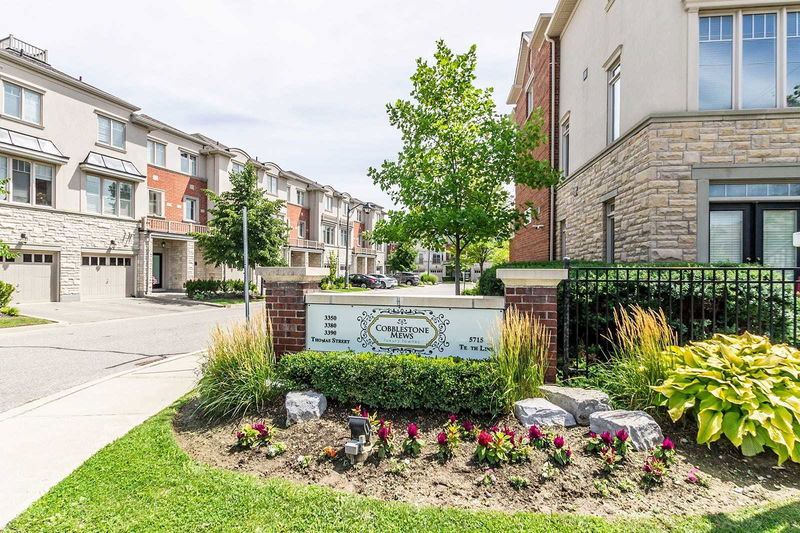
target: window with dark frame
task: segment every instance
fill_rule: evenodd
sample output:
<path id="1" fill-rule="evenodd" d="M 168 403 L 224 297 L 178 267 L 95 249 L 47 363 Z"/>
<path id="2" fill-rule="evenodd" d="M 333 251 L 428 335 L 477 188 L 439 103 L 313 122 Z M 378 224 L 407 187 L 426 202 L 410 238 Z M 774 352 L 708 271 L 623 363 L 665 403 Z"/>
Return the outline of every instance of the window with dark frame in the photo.
<path id="1" fill-rule="evenodd" d="M 614 199 L 610 199 L 603 204 L 604 214 L 604 241 L 605 261 L 609 263 L 615 263 L 615 203 Z"/>

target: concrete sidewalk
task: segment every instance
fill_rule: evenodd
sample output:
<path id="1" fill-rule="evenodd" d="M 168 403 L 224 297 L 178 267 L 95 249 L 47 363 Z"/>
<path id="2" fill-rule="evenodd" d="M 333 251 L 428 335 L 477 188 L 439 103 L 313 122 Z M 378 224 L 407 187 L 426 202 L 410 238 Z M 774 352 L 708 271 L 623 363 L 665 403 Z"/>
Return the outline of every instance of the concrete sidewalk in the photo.
<path id="1" fill-rule="evenodd" d="M 0 414 L 0 518 L 0 529 L 101 448 L 124 435 L 131 429 L 170 404 L 195 386 L 200 362 L 200 353 L 193 353 L 173 357 L 160 362 L 100 379 L 21 406 Z"/>

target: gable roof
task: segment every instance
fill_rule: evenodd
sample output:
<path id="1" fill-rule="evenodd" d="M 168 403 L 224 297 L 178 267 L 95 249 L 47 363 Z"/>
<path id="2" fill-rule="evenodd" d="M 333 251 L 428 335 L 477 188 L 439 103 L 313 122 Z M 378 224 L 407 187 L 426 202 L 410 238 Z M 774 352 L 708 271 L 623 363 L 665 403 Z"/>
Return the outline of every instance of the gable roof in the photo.
<path id="1" fill-rule="evenodd" d="M 528 54 L 528 49 L 538 50 L 545 38 L 545 33 L 551 18 L 552 14 L 548 13 L 541 13 L 538 18 L 533 31 L 526 31 L 521 34 L 517 60 L 514 81 L 506 101 L 510 106 L 515 104 L 527 80 L 524 79 Z"/>

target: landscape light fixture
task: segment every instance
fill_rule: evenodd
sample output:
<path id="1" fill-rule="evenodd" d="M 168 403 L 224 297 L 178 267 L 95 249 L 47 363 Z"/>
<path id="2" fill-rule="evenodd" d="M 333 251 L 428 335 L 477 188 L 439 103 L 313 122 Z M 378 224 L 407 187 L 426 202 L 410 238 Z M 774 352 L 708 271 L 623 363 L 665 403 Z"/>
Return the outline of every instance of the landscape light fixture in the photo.
<path id="1" fill-rule="evenodd" d="M 352 464 L 365 461 L 371 449 L 370 443 L 371 441 L 372 427 L 369 418 L 360 416 L 349 416 L 348 421 L 351 437 L 344 446 L 345 454 Z"/>

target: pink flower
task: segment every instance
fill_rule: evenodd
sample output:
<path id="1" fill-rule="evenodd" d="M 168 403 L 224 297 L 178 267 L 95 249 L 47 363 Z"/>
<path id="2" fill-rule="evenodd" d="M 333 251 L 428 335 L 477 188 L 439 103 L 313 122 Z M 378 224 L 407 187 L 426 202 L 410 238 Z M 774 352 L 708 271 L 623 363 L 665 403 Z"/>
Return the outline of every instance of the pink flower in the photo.
<path id="1" fill-rule="evenodd" d="M 647 473 L 652 473 L 653 469 L 653 468 L 651 461 L 655 460 L 653 459 L 655 458 L 651 457 L 646 460 L 646 461 L 643 467 L 643 471 Z"/>
<path id="2" fill-rule="evenodd" d="M 555 448 L 560 449 L 564 447 L 565 441 L 564 437 L 559 435 L 554 438 L 553 443 L 555 447 Z"/>
<path id="3" fill-rule="evenodd" d="M 675 445 L 667 436 L 662 443 L 662 448 L 665 450 L 671 451 L 675 449 Z"/>
<path id="4" fill-rule="evenodd" d="M 597 438 L 597 434 L 594 432 L 590 431 L 588 434 L 588 438 Z"/>
<path id="5" fill-rule="evenodd" d="M 626 440 L 630 437 L 629 436 L 625 430 L 626 429 L 620 429 L 620 430 L 616 432 L 616 438 L 623 442 L 628 441 Z"/>
<path id="6" fill-rule="evenodd" d="M 492 426 L 490 429 L 490 431 L 494 433 L 499 432 L 499 427 L 497 426 Z"/>
<path id="7" fill-rule="evenodd" d="M 449 419 L 451 423 L 455 423 L 457 419 L 457 418 L 456 414 L 450 414 L 449 417 Z"/>
<path id="8" fill-rule="evenodd" d="M 412 439 L 416 439 L 418 436 L 418 429 L 416 425 L 412 423 L 413 424 L 409 424 L 407 431 L 408 435 L 408 437 Z"/>
<path id="9" fill-rule="evenodd" d="M 265 431 L 265 426 L 262 422 L 262 424 L 255 424 L 251 427 L 255 430 L 261 432 Z"/>
<path id="10" fill-rule="evenodd" d="M 508 427 L 504 427 L 503 432 L 506 436 L 510 437 L 510 439 L 512 443 L 514 442 L 516 433 Z"/>
<path id="11" fill-rule="evenodd" d="M 545 438 L 543 432 L 536 426 L 534 425 L 530 427 L 529 432 L 529 436 L 530 440 L 533 440 Z"/>
<path id="12" fill-rule="evenodd" d="M 437 439 L 439 445 L 442 446 L 446 446 L 447 442 L 447 435 L 443 432 L 442 432 L 438 434 Z"/>
<path id="13" fill-rule="evenodd" d="M 567 449 L 565 453 L 568 458 L 571 458 L 572 454 L 572 453 L 571 449 Z"/>
<path id="14" fill-rule="evenodd" d="M 236 433 L 236 434 L 237 439 L 241 440 L 244 436 L 244 433 L 240 431 Z"/>
<path id="15" fill-rule="evenodd" d="M 687 481 L 691 483 L 695 484 L 699 482 L 699 476 L 697 475 L 699 471 L 697 468 L 693 468 L 691 469 L 690 469 L 687 475 Z"/>
<path id="16" fill-rule="evenodd" d="M 613 444 L 613 439 L 610 432 L 605 432 L 600 435 L 600 436 L 604 443 L 605 443 L 609 446 Z"/>
<path id="17" fill-rule="evenodd" d="M 492 436 L 488 433 L 485 431 L 481 431 L 481 432 L 478 437 L 478 444 L 481 446 L 487 446 L 492 440 Z"/>
<path id="18" fill-rule="evenodd" d="M 464 430 L 469 432 L 473 431 L 474 427 L 472 423 L 468 420 L 465 420 L 462 426 Z"/>
<path id="19" fill-rule="evenodd" d="M 388 426 L 382 425 L 378 431 L 377 434 L 380 440 L 381 440 L 386 443 L 391 433 L 390 429 Z"/>

